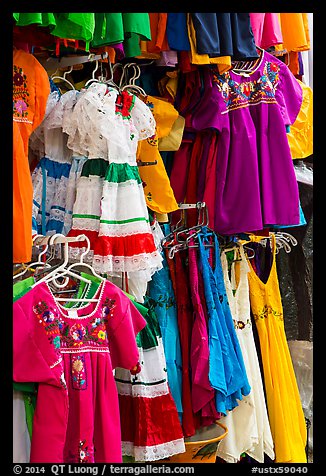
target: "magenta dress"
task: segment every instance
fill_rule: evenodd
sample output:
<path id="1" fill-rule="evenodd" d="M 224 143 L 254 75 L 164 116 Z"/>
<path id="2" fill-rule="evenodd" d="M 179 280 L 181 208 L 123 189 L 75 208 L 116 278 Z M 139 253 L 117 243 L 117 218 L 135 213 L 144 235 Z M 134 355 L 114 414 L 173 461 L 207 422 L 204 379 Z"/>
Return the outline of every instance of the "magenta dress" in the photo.
<path id="1" fill-rule="evenodd" d="M 99 297 L 99 301 L 77 309 L 66 309 L 56 303 L 47 283 L 40 283 L 13 304 L 13 379 L 18 382 L 39 382 L 37 401 L 33 425 L 30 463 L 65 463 L 122 462 L 121 438 L 118 396 L 113 371 L 116 366 L 132 370 L 138 362 L 139 355 L 135 337 L 140 330 L 146 326 L 146 322 L 133 304 L 119 288 L 106 280 L 100 286 L 95 297 Z"/>
<path id="2" fill-rule="evenodd" d="M 213 128 L 219 132 L 217 147 L 215 206 L 214 223 L 209 224 L 217 232 L 224 235 L 260 230 L 271 223 L 279 225 L 289 224 L 294 225 L 299 224 L 299 199 L 298 188 L 286 132 L 286 128 L 296 120 L 302 101 L 302 90 L 299 83 L 284 63 L 265 51 L 262 55 L 256 68 L 246 77 L 236 73 L 231 70 L 221 75 L 207 67 L 203 69 L 204 93 L 202 100 L 192 114 L 192 126 L 197 130 Z"/>

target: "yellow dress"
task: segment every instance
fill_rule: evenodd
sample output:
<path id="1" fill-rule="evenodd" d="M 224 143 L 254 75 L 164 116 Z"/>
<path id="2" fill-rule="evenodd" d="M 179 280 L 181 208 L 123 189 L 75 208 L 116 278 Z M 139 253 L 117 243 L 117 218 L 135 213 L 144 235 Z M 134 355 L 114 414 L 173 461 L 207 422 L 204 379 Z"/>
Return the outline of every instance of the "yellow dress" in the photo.
<path id="1" fill-rule="evenodd" d="M 249 259 L 250 273 L 248 273 L 251 308 L 258 332 L 262 359 L 268 411 L 275 452 L 275 461 L 279 463 L 300 463 L 307 462 L 305 450 L 307 436 L 305 420 L 295 375 L 284 328 L 282 304 L 276 266 L 276 249 L 275 236 L 272 234 L 272 252 L 273 260 L 271 270 L 267 282 L 263 283 L 253 269 Z"/>
<path id="2" fill-rule="evenodd" d="M 292 159 L 303 159 L 313 154 L 313 90 L 308 86 L 299 80 L 297 80 L 302 87 L 303 95 L 303 99 L 299 113 L 294 123 L 290 128 L 290 133 L 287 134 L 288 141 L 290 148 Z"/>
<path id="3" fill-rule="evenodd" d="M 151 137 L 138 143 L 137 154 L 137 161 L 146 162 L 153 162 L 157 161 L 157 165 L 139 166 L 139 173 L 143 183 L 145 197 L 148 208 L 155 212 L 163 214 L 172 212 L 179 208 L 174 195 L 158 146 L 158 140 L 163 137 L 167 136 L 170 132 L 174 123 L 179 115 L 175 108 L 168 101 L 152 96 L 147 96 L 144 102 L 150 107 L 156 122 L 156 133 Z"/>

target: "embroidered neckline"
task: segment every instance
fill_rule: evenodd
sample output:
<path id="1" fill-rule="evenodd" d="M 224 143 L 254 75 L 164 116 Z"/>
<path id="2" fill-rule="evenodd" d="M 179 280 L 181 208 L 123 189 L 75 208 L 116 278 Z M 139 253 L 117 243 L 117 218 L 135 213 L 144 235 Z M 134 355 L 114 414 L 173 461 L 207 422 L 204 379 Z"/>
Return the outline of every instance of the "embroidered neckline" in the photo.
<path id="1" fill-rule="evenodd" d="M 85 315 L 79 316 L 71 316 L 64 314 L 63 310 L 67 311 L 70 308 L 66 308 L 62 305 L 57 302 L 53 293 L 48 283 L 46 282 L 40 284 L 40 286 L 45 285 L 50 294 L 52 298 L 53 302 L 57 308 L 61 316 L 66 319 L 77 320 L 87 319 L 95 314 L 100 311 L 100 307 L 105 289 L 106 289 L 107 281 L 105 280 L 100 284 L 93 297 L 95 300 L 99 292 L 99 297 L 94 309 L 91 313 Z M 82 311 L 90 306 L 93 303 L 89 303 L 84 306 L 77 308 L 73 308 L 73 310 Z"/>

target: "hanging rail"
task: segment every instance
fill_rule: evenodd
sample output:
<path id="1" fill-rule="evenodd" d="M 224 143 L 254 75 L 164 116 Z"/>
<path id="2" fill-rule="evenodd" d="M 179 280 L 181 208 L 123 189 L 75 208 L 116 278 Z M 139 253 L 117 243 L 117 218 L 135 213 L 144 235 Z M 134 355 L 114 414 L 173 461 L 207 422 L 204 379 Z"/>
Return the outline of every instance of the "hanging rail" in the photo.
<path id="1" fill-rule="evenodd" d="M 60 58 L 54 58 L 50 57 L 45 60 L 38 59 L 42 65 L 46 70 L 50 70 L 72 66 L 79 64 L 107 59 L 109 53 L 105 52 L 100 54 L 96 55 L 92 53 L 86 56 L 77 56 L 79 55 L 72 56 L 68 56 Z"/>

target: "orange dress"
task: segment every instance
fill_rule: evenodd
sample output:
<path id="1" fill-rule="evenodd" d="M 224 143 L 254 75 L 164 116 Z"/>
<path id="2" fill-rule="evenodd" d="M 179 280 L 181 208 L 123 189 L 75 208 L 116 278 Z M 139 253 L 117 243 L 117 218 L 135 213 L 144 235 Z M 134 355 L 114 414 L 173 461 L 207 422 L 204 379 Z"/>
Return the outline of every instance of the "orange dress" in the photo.
<path id="1" fill-rule="evenodd" d="M 47 73 L 34 56 L 22 50 L 14 49 L 13 56 L 13 263 L 19 263 L 31 261 L 32 243 L 32 210 L 33 190 L 28 158 L 28 143 L 30 135 L 43 119 L 46 107 L 47 99 L 50 93 L 50 85 Z"/>
<path id="2" fill-rule="evenodd" d="M 272 252 L 273 260 L 271 270 L 266 284 L 260 279 L 254 270 L 250 261 L 248 261 L 251 270 L 248 274 L 250 299 L 251 308 L 258 332 L 262 359 L 268 412 L 271 430 L 274 443 L 275 459 L 276 463 L 307 463 L 305 448 L 307 438 L 305 420 L 294 370 L 284 328 L 282 304 L 276 266 L 276 247 L 275 236 L 272 234 Z"/>

